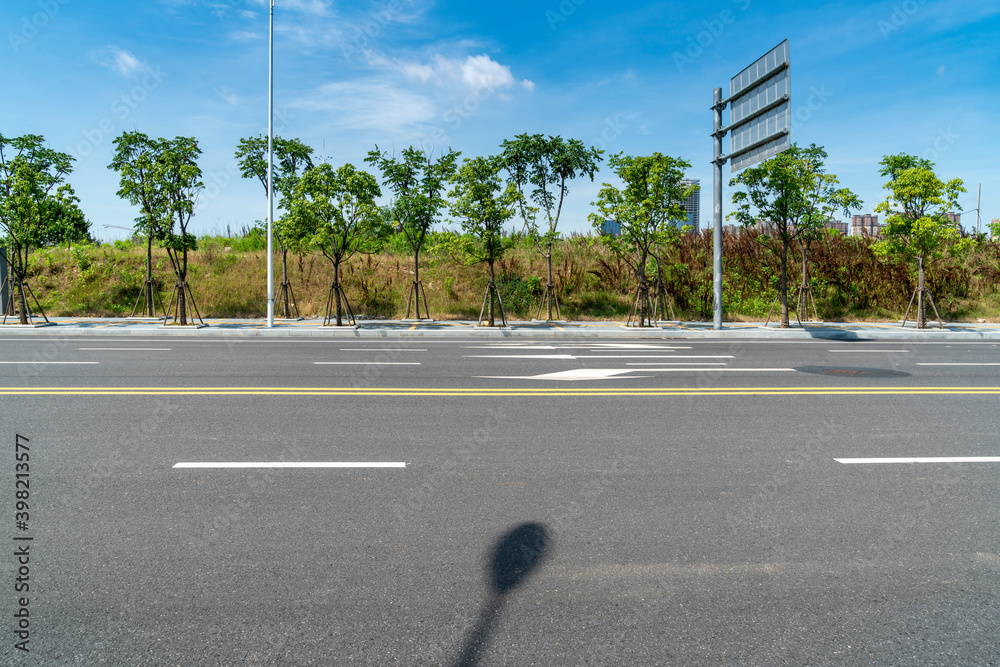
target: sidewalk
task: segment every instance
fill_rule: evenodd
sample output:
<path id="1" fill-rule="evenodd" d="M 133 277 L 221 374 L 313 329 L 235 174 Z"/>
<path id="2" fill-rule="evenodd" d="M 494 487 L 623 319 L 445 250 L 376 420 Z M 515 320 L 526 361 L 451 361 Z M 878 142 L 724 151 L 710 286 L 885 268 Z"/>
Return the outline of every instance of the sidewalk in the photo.
<path id="1" fill-rule="evenodd" d="M 918 331 L 911 321 L 904 330 L 897 322 L 867 323 L 839 323 L 827 322 L 807 323 L 782 330 L 772 324 L 765 328 L 759 323 L 724 323 L 721 331 L 713 330 L 710 322 L 661 322 L 658 327 L 641 329 L 624 326 L 624 322 L 551 322 L 511 321 L 508 328 L 477 327 L 474 321 L 435 321 L 361 320 L 356 327 L 323 327 L 321 318 L 295 321 L 276 320 L 274 328 L 267 328 L 265 320 L 235 319 L 206 319 L 204 327 L 163 326 L 161 321 L 146 319 L 114 318 L 50 318 L 51 325 L 32 326 L 0 325 L 0 340 L 13 335 L 52 336 L 98 335 L 105 336 L 186 336 L 209 337 L 222 336 L 363 338 L 412 337 L 533 338 L 560 337 L 731 339 L 778 339 L 887 340 L 1000 340 L 1000 324 L 949 323 L 942 330 L 937 325 Z"/>

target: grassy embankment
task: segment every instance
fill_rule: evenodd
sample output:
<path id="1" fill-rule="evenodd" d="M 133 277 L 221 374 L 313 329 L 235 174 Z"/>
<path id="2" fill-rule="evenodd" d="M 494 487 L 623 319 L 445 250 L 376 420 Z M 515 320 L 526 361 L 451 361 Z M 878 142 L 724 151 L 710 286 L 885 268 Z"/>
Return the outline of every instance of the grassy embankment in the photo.
<path id="1" fill-rule="evenodd" d="M 31 254 L 31 283 L 47 314 L 55 316 L 126 316 L 131 313 L 145 274 L 145 246 L 118 241 L 114 244 L 38 250 Z M 899 320 L 915 285 L 913 271 L 902 263 L 882 262 L 872 253 L 870 240 L 832 236 L 813 245 L 810 271 L 820 317 L 829 321 Z M 264 317 L 266 259 L 258 238 L 200 238 L 199 249 L 191 253 L 189 282 L 203 317 Z M 636 282 L 626 264 L 586 237 L 564 239 L 555 250 L 556 272 L 565 319 L 620 320 L 626 316 Z M 961 259 L 944 258 L 929 269 L 929 285 L 942 316 L 952 321 L 1000 320 L 1000 243 L 985 241 L 971 254 Z M 761 319 L 776 295 L 778 260 L 747 235 L 727 234 L 724 239 L 726 319 L 734 320 Z M 355 311 L 370 317 L 398 318 L 403 316 L 412 272 L 412 257 L 401 249 L 354 257 L 344 271 L 344 284 Z M 476 318 L 486 284 L 484 266 L 467 266 L 431 244 L 421 256 L 421 274 L 434 318 Z M 685 236 L 663 261 L 664 275 L 679 317 L 689 320 L 711 320 L 711 235 Z M 528 319 L 536 314 L 545 262 L 531 247 L 515 247 L 497 268 L 508 316 Z M 319 252 L 302 256 L 288 255 L 289 275 L 302 316 L 321 317 L 333 272 L 329 263 Z M 165 251 L 156 248 L 154 274 L 166 302 L 172 285 L 172 275 Z M 800 283 L 798 252 L 790 260 L 790 285 Z M 275 259 L 275 275 L 280 283 L 281 259 Z"/>

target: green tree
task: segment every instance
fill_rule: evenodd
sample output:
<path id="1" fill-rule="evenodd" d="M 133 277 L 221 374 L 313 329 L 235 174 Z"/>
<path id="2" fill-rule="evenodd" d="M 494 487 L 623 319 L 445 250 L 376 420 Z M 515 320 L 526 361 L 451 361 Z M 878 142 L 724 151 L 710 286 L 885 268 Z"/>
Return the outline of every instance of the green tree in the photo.
<path id="1" fill-rule="evenodd" d="M 585 146 L 581 140 L 565 140 L 558 136 L 531 135 L 524 133 L 502 143 L 501 159 L 511 181 L 522 196 L 520 211 L 527 233 L 546 260 L 547 278 L 543 300 L 547 308 L 547 320 L 553 320 L 553 301 L 557 315 L 559 309 L 553 277 L 553 246 L 558 237 L 557 229 L 564 200 L 569 191 L 569 181 L 578 177 L 588 176 L 592 182 L 604 151 Z M 544 228 L 536 219 L 539 213 L 543 215 Z"/>
<path id="2" fill-rule="evenodd" d="M 12 288 L 10 295 L 11 302 L 3 305 L 4 315 L 11 314 L 15 299 L 20 324 L 28 324 L 28 296 L 30 295 L 41 313 L 41 308 L 27 282 L 28 257 L 32 247 L 40 247 L 66 234 L 75 235 L 75 231 L 65 228 L 65 224 L 79 225 L 79 215 L 72 189 L 65 183 L 65 178 L 72 170 L 73 157 L 46 147 L 42 135 L 27 135 L 8 139 L 0 134 L 0 226 L 6 247 Z"/>
<path id="3" fill-rule="evenodd" d="M 960 254 L 971 248 L 973 240 L 962 236 L 958 225 L 945 216 L 948 211 L 957 207 L 959 193 L 966 192 L 961 179 L 952 179 L 946 182 L 936 176 L 931 161 L 906 154 L 884 156 L 879 174 L 890 179 L 884 186 L 888 193 L 886 200 L 876 206 L 875 211 L 887 213 L 885 228 L 883 230 L 884 239 L 874 245 L 875 252 L 884 257 L 899 257 L 916 262 L 918 281 L 913 297 L 917 299 L 917 328 L 926 328 L 926 307 L 925 298 L 930 296 L 925 284 L 925 262 L 941 258 L 945 253 Z"/>
<path id="4" fill-rule="evenodd" d="M 370 164 L 374 165 L 381 171 L 383 183 L 395 197 L 393 208 L 399 231 L 405 238 L 414 258 L 414 279 L 408 296 L 406 317 L 409 317 L 411 301 L 415 306 L 416 318 L 420 320 L 420 300 L 423 295 L 425 316 L 430 317 L 422 284 L 419 277 L 419 254 L 428 232 L 446 205 L 446 189 L 451 177 L 455 174 L 460 153 L 451 149 L 435 161 L 431 155 L 411 146 L 401 152 L 399 159 L 388 153 L 382 153 L 376 146 L 364 160 Z"/>
<path id="5" fill-rule="evenodd" d="M 279 206 L 287 211 L 295 187 L 303 172 L 313 167 L 312 155 L 313 150 L 298 139 L 285 139 L 275 136 L 272 142 L 274 161 L 273 170 L 274 194 L 279 197 Z M 256 178 L 262 184 L 266 197 L 268 186 L 268 138 L 263 135 L 240 139 L 235 155 L 243 178 Z M 278 301 L 286 318 L 290 318 L 294 300 L 287 270 L 287 254 L 292 247 L 300 245 L 301 240 L 288 236 L 294 227 L 287 224 L 283 217 L 273 224 L 274 237 L 277 241 L 282 259 L 282 281 L 279 291 Z"/>
<path id="6" fill-rule="evenodd" d="M 451 213 L 460 220 L 465 235 L 461 237 L 461 251 L 469 263 L 487 263 L 488 283 L 479 321 L 483 320 L 483 311 L 487 311 L 488 326 L 495 326 L 495 302 L 499 304 L 502 322 L 506 326 L 506 316 L 496 285 L 494 265 L 512 245 L 512 237 L 504 235 L 504 226 L 515 214 L 521 195 L 512 183 L 505 184 L 500 175 L 503 164 L 499 157 L 478 157 L 465 160 L 452 178 L 454 187 L 449 196 L 452 198 Z"/>
<path id="7" fill-rule="evenodd" d="M 603 184 L 593 205 L 597 211 L 589 216 L 595 230 L 600 236 L 600 240 L 631 267 L 635 274 L 638 285 L 635 303 L 628 322 L 637 321 L 639 327 L 653 324 L 653 310 L 647 276 L 647 266 L 657 249 L 671 243 L 679 233 L 677 222 L 687 219 L 684 204 L 688 196 L 696 191 L 696 186 L 681 183 L 690 163 L 682 159 L 663 155 L 657 152 L 650 156 L 627 156 L 622 153 L 609 157 L 609 166 L 622 182 L 621 188 L 607 183 Z M 621 230 L 617 236 L 603 229 L 606 219 L 619 223 Z"/>
<path id="8" fill-rule="evenodd" d="M 137 312 L 139 300 L 143 303 L 143 316 L 156 317 L 154 304 L 155 288 L 152 272 L 152 248 L 154 241 L 162 242 L 167 234 L 163 215 L 162 186 L 156 180 L 155 173 L 160 151 L 159 142 L 138 131 L 125 132 L 114 140 L 115 151 L 113 159 L 108 168 L 117 171 L 120 177 L 118 196 L 139 208 L 140 214 L 135 220 L 136 230 L 147 238 L 146 276 L 142 290 L 132 315 Z"/>
<path id="9" fill-rule="evenodd" d="M 294 188 L 290 202 L 290 211 L 287 217 L 288 231 L 292 238 L 302 239 L 308 246 L 320 250 L 333 266 L 334 278 L 328 298 L 324 325 L 332 319 L 331 311 L 335 308 L 336 326 L 342 326 L 345 306 L 353 321 L 353 316 L 340 280 L 340 265 L 359 251 L 373 251 L 388 232 L 375 200 L 382 194 L 376 179 L 370 174 L 347 164 L 335 170 L 331 165 L 323 163 L 305 172 Z"/>
<path id="10" fill-rule="evenodd" d="M 797 239 L 801 260 L 801 283 L 796 304 L 796 311 L 800 318 L 807 308 L 807 300 L 812 300 L 814 313 L 818 319 L 808 275 L 808 264 L 812 243 L 824 237 L 828 223 L 834 221 L 837 214 L 850 215 L 850 211 L 862 208 L 862 202 L 858 196 L 847 188 L 838 188 L 839 182 L 836 176 L 825 172 L 823 161 L 827 155 L 822 149 L 817 149 L 809 163 L 809 173 L 812 177 L 805 181 L 805 192 L 806 207 L 797 224 L 799 233 Z"/>
<path id="11" fill-rule="evenodd" d="M 816 236 L 828 218 L 824 212 L 841 208 L 854 200 L 849 192 L 835 189 L 836 180 L 826 177 L 824 164 L 827 154 L 823 149 L 814 145 L 804 149 L 794 144 L 788 150 L 753 167 L 747 168 L 729 182 L 731 186 L 743 186 L 744 190 L 734 194 L 732 199 L 737 209 L 728 217 L 736 219 L 745 229 L 757 231 L 756 240 L 779 257 L 781 270 L 778 294 L 781 306 L 781 328 L 789 327 L 788 287 L 788 257 L 791 244 L 803 235 Z"/>

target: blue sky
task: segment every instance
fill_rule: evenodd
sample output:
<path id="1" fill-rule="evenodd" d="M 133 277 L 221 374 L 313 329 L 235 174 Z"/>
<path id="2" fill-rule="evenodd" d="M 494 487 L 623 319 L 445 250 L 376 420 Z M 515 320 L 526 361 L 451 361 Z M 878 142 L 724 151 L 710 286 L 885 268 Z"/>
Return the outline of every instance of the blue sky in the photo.
<path id="1" fill-rule="evenodd" d="M 691 161 L 690 176 L 701 179 L 703 225 L 711 210 L 712 91 L 786 37 L 790 40 L 794 142 L 822 144 L 829 153 L 828 169 L 864 200 L 867 213 L 884 197 L 876 163 L 887 153 L 908 152 L 932 158 L 941 177 L 963 179 L 968 189 L 961 208 L 975 209 L 977 183 L 982 183 L 983 218 L 1000 218 L 998 111 L 1000 107 L 1000 4 L 963 0 L 811 3 L 754 0 L 642 3 L 571 0 L 489 3 L 418 0 L 339 2 L 332 0 L 276 0 L 275 97 L 277 134 L 302 139 L 333 163 L 361 165 L 367 150 L 422 145 L 439 151 L 451 145 L 468 157 L 495 153 L 501 141 L 523 132 L 557 134 L 611 151 L 637 155 L 657 151 Z M 116 196 L 117 174 L 107 169 L 116 135 L 134 128 L 153 136 L 197 136 L 207 185 L 192 228 L 199 234 L 245 226 L 266 217 L 266 199 L 259 183 L 240 179 L 232 157 L 238 140 L 267 130 L 268 0 L 150 0 L 134 3 L 81 0 L 6 0 L 0 7 L 0 73 L 5 103 L 0 106 L 0 134 L 43 134 L 50 145 L 78 157 L 71 179 L 97 236 L 108 240 L 129 234 L 104 224 L 130 227 L 136 212 Z M 601 182 L 613 179 L 605 168 L 595 180 L 573 183 L 560 227 L 565 232 L 590 229 L 586 218 Z M 964 225 L 975 224 L 975 213 L 963 217 Z"/>

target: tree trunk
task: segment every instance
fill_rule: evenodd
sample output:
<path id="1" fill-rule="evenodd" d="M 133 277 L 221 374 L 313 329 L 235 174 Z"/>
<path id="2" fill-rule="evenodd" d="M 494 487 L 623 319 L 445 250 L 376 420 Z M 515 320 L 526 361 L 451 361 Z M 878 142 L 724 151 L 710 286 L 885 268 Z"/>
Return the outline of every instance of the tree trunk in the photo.
<path id="1" fill-rule="evenodd" d="M 488 263 L 489 271 L 489 282 L 487 290 L 487 296 L 489 301 L 488 308 L 488 323 L 489 327 L 495 327 L 494 303 L 494 299 L 496 288 L 495 284 L 494 265 L 493 261 L 491 258 Z"/>
<path id="2" fill-rule="evenodd" d="M 917 323 L 917 328 L 920 329 L 926 328 L 925 277 L 925 272 L 923 262 L 923 252 L 917 256 L 918 276 L 918 300 Z"/>
<path id="3" fill-rule="evenodd" d="M 639 328 L 646 327 L 647 311 L 647 307 L 649 300 L 648 296 L 649 288 L 645 269 L 647 260 L 647 256 L 645 252 L 640 252 L 640 261 L 638 265 L 639 291 Z"/>
<path id="4" fill-rule="evenodd" d="M 781 305 L 781 319 L 780 328 L 789 328 L 788 289 L 788 257 L 789 243 L 783 241 L 781 259 L 781 272 L 779 290 L 779 294 Z"/>
<path id="5" fill-rule="evenodd" d="M 28 306 L 26 296 L 26 291 L 24 285 L 24 281 L 23 277 L 18 277 L 16 281 L 16 287 L 18 295 L 19 309 L 19 324 L 26 325 L 28 324 L 27 309 Z"/>
<path id="6" fill-rule="evenodd" d="M 336 326 L 342 326 L 342 313 L 341 290 L 339 280 L 339 262 L 334 262 L 334 286 L 336 309 Z"/>
<path id="7" fill-rule="evenodd" d="M 797 313 L 801 321 L 804 312 L 807 312 L 808 304 L 807 306 L 809 284 L 807 271 L 808 247 L 805 242 L 800 241 L 800 245 L 802 265 L 801 274 L 802 272 L 802 280 L 797 303 Z"/>
<path id="8" fill-rule="evenodd" d="M 546 292 L 547 310 L 547 318 L 549 321 L 553 320 L 553 315 L 552 300 L 554 296 L 553 269 L 552 262 L 552 243 L 550 242 L 547 247 L 546 259 L 547 261 L 547 288 Z"/>
<path id="9" fill-rule="evenodd" d="M 287 290 L 288 279 L 287 272 L 287 249 L 282 246 L 282 269 L 283 273 L 282 282 L 282 291 L 284 306 L 284 316 L 287 320 L 291 318 L 290 303 L 289 305 L 290 295 Z"/>
<path id="10" fill-rule="evenodd" d="M 152 255 L 151 251 L 153 238 L 150 233 L 147 243 L 147 253 L 145 298 L 147 311 L 150 317 L 155 317 L 154 304 L 154 300 L 152 284 Z"/>
<path id="11" fill-rule="evenodd" d="M 186 272 L 180 271 L 177 276 L 178 312 L 179 310 L 179 323 L 183 326 L 187 325 L 186 304 L 186 289 L 185 284 Z"/>

